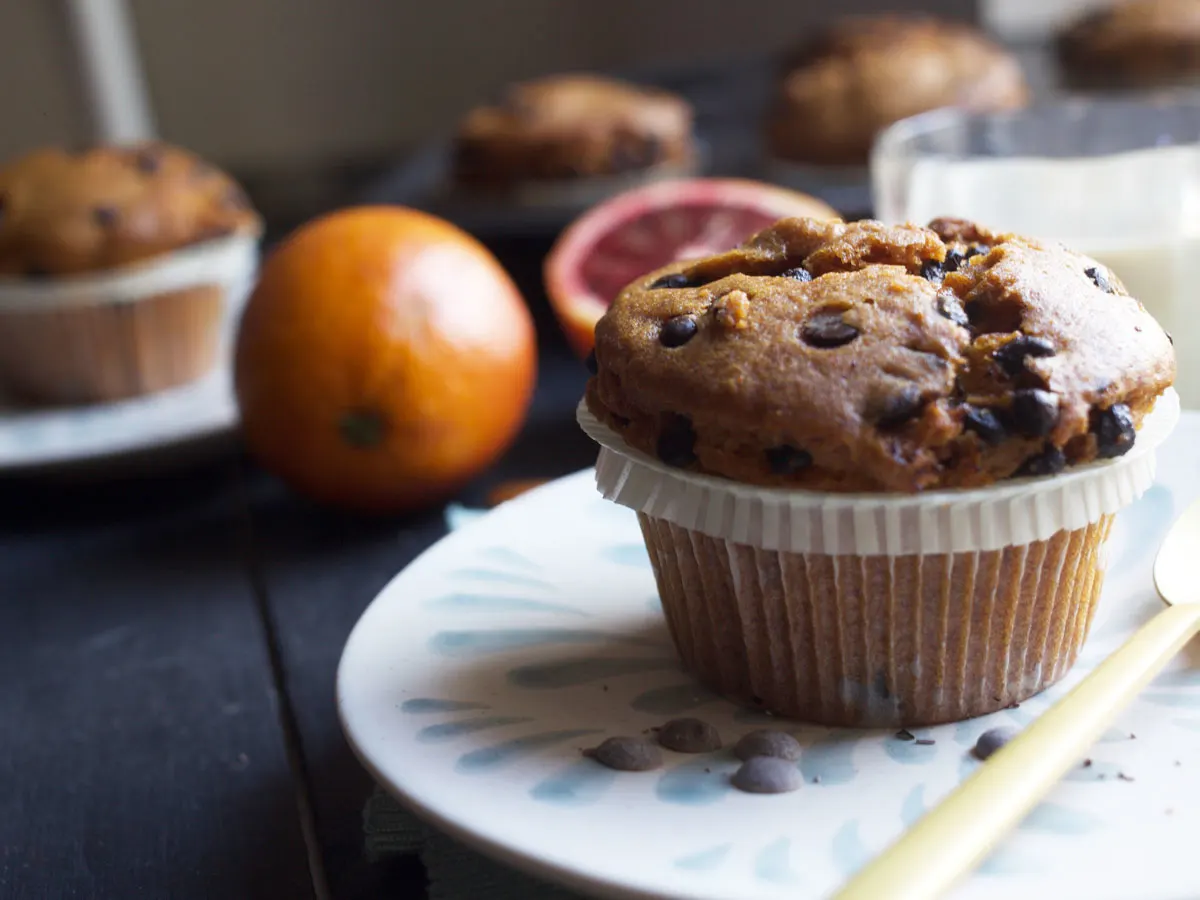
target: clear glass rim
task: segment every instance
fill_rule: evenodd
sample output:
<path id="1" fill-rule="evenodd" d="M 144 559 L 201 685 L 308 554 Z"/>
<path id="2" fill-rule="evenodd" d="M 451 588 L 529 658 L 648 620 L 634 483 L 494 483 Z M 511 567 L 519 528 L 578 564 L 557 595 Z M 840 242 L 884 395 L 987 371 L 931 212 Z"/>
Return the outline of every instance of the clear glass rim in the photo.
<path id="1" fill-rule="evenodd" d="M 908 148 L 919 139 L 962 125 L 997 127 L 1024 120 L 1033 120 L 1055 114 L 1066 123 L 1081 120 L 1099 111 L 1115 115 L 1123 110 L 1136 111 L 1143 114 L 1149 109 L 1169 114 L 1174 111 L 1187 111 L 1196 113 L 1195 126 L 1200 141 L 1200 91 L 1166 90 L 1142 93 L 1135 96 L 1110 94 L 1093 96 L 1071 96 L 1038 102 L 1019 109 L 996 111 L 973 111 L 956 107 L 945 107 L 922 113 L 894 122 L 876 135 L 870 153 L 870 167 L 874 170 L 878 158 L 903 156 Z M 1180 140 L 1175 143 L 1183 144 L 1189 142 Z M 1031 150 L 1030 155 L 1040 155 Z"/>

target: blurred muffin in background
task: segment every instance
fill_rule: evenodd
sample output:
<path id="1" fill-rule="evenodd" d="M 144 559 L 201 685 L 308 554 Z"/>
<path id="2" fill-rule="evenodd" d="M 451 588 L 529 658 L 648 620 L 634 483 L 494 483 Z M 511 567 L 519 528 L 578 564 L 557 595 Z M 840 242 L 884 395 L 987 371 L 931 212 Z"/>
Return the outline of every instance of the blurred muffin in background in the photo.
<path id="1" fill-rule="evenodd" d="M 842 19 L 788 56 L 778 87 L 767 133 L 771 156 L 789 162 L 838 166 L 865 166 L 875 134 L 895 121 L 940 107 L 957 106 L 977 110 L 1000 110 L 1024 106 L 1030 93 L 1016 57 L 971 26 L 923 17 L 879 16 Z"/>
<path id="2" fill-rule="evenodd" d="M 39 149 L 0 167 L 0 388 L 37 402 L 81 403 L 122 399 L 186 383 L 206 373 L 215 364 L 230 288 L 250 280 L 262 223 L 241 188 L 228 176 L 185 150 L 159 143 L 128 146 L 103 146 L 75 152 L 56 148 Z"/>
<path id="3" fill-rule="evenodd" d="M 1200 0 L 1126 0 L 1091 12 L 1072 22 L 1062 30 L 1057 39 L 1057 54 L 1067 85 L 1080 89 L 1103 89 L 1157 87 L 1196 82 L 1200 72 Z"/>
<path id="4" fill-rule="evenodd" d="M 568 182 L 601 176 L 627 175 L 661 169 L 686 170 L 694 158 L 693 112 L 686 100 L 668 92 L 590 75 L 566 74 L 512 85 L 499 103 L 472 109 L 461 123 L 456 136 L 454 154 L 454 177 L 460 185 L 483 189 L 509 187 L 542 182 Z"/>

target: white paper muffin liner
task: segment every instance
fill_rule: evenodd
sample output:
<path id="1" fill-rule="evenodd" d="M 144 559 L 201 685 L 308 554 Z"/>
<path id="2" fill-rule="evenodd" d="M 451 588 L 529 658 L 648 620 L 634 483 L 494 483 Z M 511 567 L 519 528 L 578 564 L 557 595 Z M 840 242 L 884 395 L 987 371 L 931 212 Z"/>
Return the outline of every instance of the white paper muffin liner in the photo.
<path id="1" fill-rule="evenodd" d="M 242 303 L 253 281 L 258 261 L 257 234 L 233 235 L 176 250 L 143 262 L 101 273 L 40 279 L 0 277 L 0 387 L 18 397 L 41 403 L 70 404 L 113 401 L 181 385 L 206 374 L 226 349 Z"/>
<path id="2" fill-rule="evenodd" d="M 38 279 L 0 276 L 0 313 L 11 311 L 36 311 L 84 306 L 131 303 L 147 297 L 203 285 L 219 285 L 228 289 L 248 282 L 253 275 L 258 262 L 258 241 L 256 233 L 232 235 L 183 248 L 118 270 L 94 274 Z"/>
<path id="3" fill-rule="evenodd" d="M 1180 410 L 1177 394 L 1169 388 L 1144 421 L 1133 448 L 1122 457 L 1072 468 L 1052 477 L 1012 479 L 979 489 L 929 491 L 916 494 L 846 494 L 760 487 L 675 469 L 627 445 L 619 434 L 597 420 L 581 402 L 576 415 L 582 429 L 602 446 L 595 470 L 599 492 L 608 499 L 645 514 L 706 535 L 769 550 L 838 555 L 901 555 L 993 550 L 1047 539 L 1059 531 L 1079 529 L 1134 502 L 1153 483 L 1155 451 L 1176 425 Z"/>
<path id="4" fill-rule="evenodd" d="M 1169 390 L 1145 420 L 1132 450 L 1118 459 L 1081 466 L 1056 476 L 1006 481 L 983 489 L 939 491 L 915 495 L 849 495 L 756 487 L 672 469 L 630 447 L 580 405 L 577 415 L 582 428 L 602 445 L 595 475 L 602 495 L 637 511 L 669 629 L 686 668 L 708 687 L 741 703 L 779 715 L 843 727 L 905 727 L 939 723 L 982 715 L 1025 700 L 1065 676 L 1086 639 L 1102 589 L 1113 514 L 1145 492 L 1153 480 L 1155 451 L 1179 419 L 1178 397 Z"/>

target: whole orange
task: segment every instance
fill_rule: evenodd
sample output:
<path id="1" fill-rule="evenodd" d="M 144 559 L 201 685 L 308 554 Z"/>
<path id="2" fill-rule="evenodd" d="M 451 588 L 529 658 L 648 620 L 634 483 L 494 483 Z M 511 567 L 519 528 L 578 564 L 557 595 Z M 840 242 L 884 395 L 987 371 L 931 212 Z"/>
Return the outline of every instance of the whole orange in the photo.
<path id="1" fill-rule="evenodd" d="M 304 494 L 322 502 L 360 511 L 403 511 L 446 498 L 495 459 L 512 440 L 526 415 L 537 373 L 534 325 L 522 297 L 498 261 L 470 235 L 437 217 L 400 207 L 347 208 L 313 221 L 286 238 L 266 260 L 240 323 L 235 356 L 235 382 L 245 440 L 262 464 Z"/>

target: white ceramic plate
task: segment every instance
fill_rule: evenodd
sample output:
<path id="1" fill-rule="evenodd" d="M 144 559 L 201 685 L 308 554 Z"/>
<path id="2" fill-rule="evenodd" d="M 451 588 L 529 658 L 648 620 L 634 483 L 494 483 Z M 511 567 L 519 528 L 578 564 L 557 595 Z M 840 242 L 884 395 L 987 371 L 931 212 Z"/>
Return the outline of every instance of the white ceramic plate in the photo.
<path id="1" fill-rule="evenodd" d="M 115 403 L 79 407 L 36 409 L 5 406 L 0 398 L 0 472 L 24 470 L 106 460 L 130 454 L 163 451 L 229 433 L 237 423 L 237 409 L 232 389 L 230 368 L 227 362 L 199 381 L 183 387 Z"/>
<path id="2" fill-rule="evenodd" d="M 343 725 L 360 758 L 385 787 L 434 825 L 503 862 L 596 896 L 674 898 L 816 898 L 827 894 L 979 765 L 967 753 L 980 732 L 997 724 L 1026 724 L 1160 608 L 1149 578 L 1153 555 L 1171 520 L 1200 490 L 1195 448 L 1200 442 L 1200 416 L 1188 413 L 1161 454 L 1158 483 L 1117 521 L 1104 600 L 1089 643 L 1068 682 L 1014 709 L 958 724 L 914 730 L 925 745 L 893 734 L 788 725 L 806 748 L 798 764 L 807 784 L 793 795 L 741 795 L 727 784 L 736 763 L 728 753 L 691 757 L 669 752 L 664 771 L 615 774 L 580 756 L 580 749 L 615 734 L 635 734 L 677 715 L 698 715 L 719 727 L 727 743 L 770 720 L 711 696 L 680 671 L 668 638 L 634 515 L 597 497 L 590 472 L 579 473 L 510 502 L 441 541 L 393 580 L 369 608 L 348 641 L 339 671 L 338 696 Z M 1200 834 L 1200 657 L 1199 651 L 1159 678 L 1093 749 L 1091 766 L 1077 768 L 957 894 L 966 898 L 1075 897 L 1156 900 L 1200 896 L 1194 835 Z"/>

